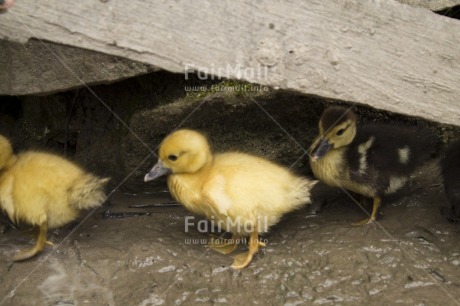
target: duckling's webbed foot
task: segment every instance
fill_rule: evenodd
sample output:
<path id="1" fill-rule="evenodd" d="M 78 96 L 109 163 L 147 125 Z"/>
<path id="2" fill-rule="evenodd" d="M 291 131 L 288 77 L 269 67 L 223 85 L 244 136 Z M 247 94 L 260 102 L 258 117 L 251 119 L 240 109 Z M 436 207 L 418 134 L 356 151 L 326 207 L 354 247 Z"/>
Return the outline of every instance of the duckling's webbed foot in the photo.
<path id="1" fill-rule="evenodd" d="M 46 240 L 47 228 L 47 224 L 42 224 L 44 225 L 39 226 L 39 232 L 35 246 L 30 249 L 25 250 L 21 250 L 11 259 L 14 261 L 21 261 L 29 259 L 33 257 L 39 253 L 44 249 L 45 244 L 51 244 L 52 246 L 52 243 Z"/>
<path id="2" fill-rule="evenodd" d="M 32 248 L 25 250 L 19 250 L 16 255 L 13 256 L 12 260 L 15 261 L 23 261 L 31 258 L 38 254 L 41 250 L 39 250 L 36 246 Z"/>
<path id="3" fill-rule="evenodd" d="M 352 223 L 352 225 L 356 225 L 356 226 L 368 224 L 372 223 L 376 220 L 377 212 L 378 214 L 378 209 L 380 205 L 381 200 L 379 197 L 375 197 L 373 201 L 373 209 L 370 217 L 358 222 Z"/>
<path id="4" fill-rule="evenodd" d="M 238 237 L 234 235 L 233 235 L 231 239 L 224 238 L 222 237 L 218 237 L 214 235 L 210 235 L 210 241 L 207 246 L 207 247 L 212 249 L 222 254 L 229 254 L 235 250 L 238 244 Z"/>
<path id="5" fill-rule="evenodd" d="M 257 227 L 254 232 L 251 233 L 249 243 L 249 251 L 235 256 L 234 259 L 232 266 L 233 269 L 241 269 L 247 267 L 250 263 L 252 261 L 253 257 L 258 251 L 261 246 L 265 247 L 265 244 L 259 241 Z"/>
<path id="6" fill-rule="evenodd" d="M 371 218 L 373 217 L 368 217 L 370 218 L 367 218 L 363 220 L 356 222 L 352 223 L 352 225 L 357 226 L 369 224 L 373 223 L 376 220 Z"/>

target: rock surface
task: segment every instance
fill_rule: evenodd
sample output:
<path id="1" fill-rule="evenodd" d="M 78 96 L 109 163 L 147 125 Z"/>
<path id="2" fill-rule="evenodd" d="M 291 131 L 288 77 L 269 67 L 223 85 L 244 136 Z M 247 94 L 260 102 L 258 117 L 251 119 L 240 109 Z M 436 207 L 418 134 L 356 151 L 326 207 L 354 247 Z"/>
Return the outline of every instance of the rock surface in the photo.
<path id="1" fill-rule="evenodd" d="M 0 40 L 0 90 L 0 95 L 9 95 L 13 96 L 37 94 L 43 95 L 98 84 L 110 83 L 132 77 L 149 73 L 160 69 L 147 64 L 140 63 L 120 57 L 108 55 L 93 51 L 47 42 L 43 41 L 31 40 L 27 44 L 22 44 L 8 41 Z"/>

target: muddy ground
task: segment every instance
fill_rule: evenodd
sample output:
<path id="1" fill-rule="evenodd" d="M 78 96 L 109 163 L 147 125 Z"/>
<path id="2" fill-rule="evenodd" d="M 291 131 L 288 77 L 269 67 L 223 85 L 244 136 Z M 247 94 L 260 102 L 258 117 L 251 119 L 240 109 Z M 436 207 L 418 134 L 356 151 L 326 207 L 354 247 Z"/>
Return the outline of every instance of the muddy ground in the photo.
<path id="1" fill-rule="evenodd" d="M 32 242 L 29 236 L 17 230 L 11 230 L 0 236 L 0 305 L 209 305 L 213 304 L 252 305 L 342 304 L 347 305 L 460 305 L 460 224 L 449 223 L 439 214 L 439 208 L 447 205 L 434 161 L 416 173 L 415 177 L 399 195 L 386 200 L 383 215 L 377 223 L 360 227 L 352 226 L 351 222 L 365 218 L 365 213 L 345 195 L 332 190 L 323 191 L 317 198 L 315 209 L 308 207 L 288 215 L 265 236 L 268 245 L 255 258 L 248 268 L 238 271 L 231 270 L 231 256 L 222 255 L 203 247 L 207 236 L 194 225 L 185 232 L 185 218 L 191 215 L 180 206 L 129 209 L 134 204 L 169 203 L 166 193 L 129 195 L 118 192 L 111 195 L 109 203 L 81 218 L 80 222 L 52 232 L 48 237 L 56 245 L 47 248 L 40 256 L 26 262 L 12 263 L 9 258 L 15 250 L 29 246 Z M 122 216 L 124 212 L 149 214 L 118 218 L 103 218 L 108 209 L 113 217 Z M 319 214 L 312 214 L 323 201 L 326 205 Z M 194 222 L 199 223 L 200 217 L 195 217 Z"/>

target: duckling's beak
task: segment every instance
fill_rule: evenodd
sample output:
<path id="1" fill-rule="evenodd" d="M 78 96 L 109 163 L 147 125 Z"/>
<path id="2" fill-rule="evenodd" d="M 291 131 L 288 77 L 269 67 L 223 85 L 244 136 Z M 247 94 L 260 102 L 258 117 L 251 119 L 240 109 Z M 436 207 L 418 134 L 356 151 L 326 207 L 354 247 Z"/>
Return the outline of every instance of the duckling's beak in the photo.
<path id="1" fill-rule="evenodd" d="M 155 166 L 146 174 L 144 178 L 144 182 L 147 182 L 156 179 L 161 176 L 166 175 L 171 173 L 171 170 L 168 168 L 166 168 L 161 160 L 159 160 Z"/>
<path id="2" fill-rule="evenodd" d="M 316 146 L 315 145 L 311 151 L 311 155 L 310 156 L 313 161 L 315 161 L 323 157 L 333 146 L 333 145 L 328 142 L 328 140 L 320 138 L 319 142 Z"/>

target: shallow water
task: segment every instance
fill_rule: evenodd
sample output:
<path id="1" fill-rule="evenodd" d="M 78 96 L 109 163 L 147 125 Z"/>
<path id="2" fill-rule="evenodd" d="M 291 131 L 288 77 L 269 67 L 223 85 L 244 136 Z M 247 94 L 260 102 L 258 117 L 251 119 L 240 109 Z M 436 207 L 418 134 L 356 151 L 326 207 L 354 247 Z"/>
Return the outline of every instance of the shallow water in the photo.
<path id="1" fill-rule="evenodd" d="M 328 204 L 319 215 L 311 215 L 307 208 L 288 215 L 264 237 L 268 243 L 246 269 L 238 271 L 231 270 L 232 257 L 211 251 L 204 246 L 207 236 L 193 227 L 185 233 L 185 217 L 191 215 L 180 206 L 131 209 L 129 205 L 168 202 L 164 194 L 128 196 L 119 193 L 112 196 L 110 207 L 106 205 L 96 211 L 77 229 L 75 224 L 51 232 L 48 237 L 56 246 L 47 248 L 40 256 L 26 262 L 13 263 L 8 259 L 12 252 L 31 243 L 30 237 L 13 229 L 0 236 L 1 254 L 0 293 L 0 305 L 159 305 L 220 304 L 244 305 L 255 304 L 297 305 L 301 304 L 388 305 L 460 305 L 460 229 L 458 224 L 449 223 L 439 215 L 439 206 L 447 206 L 442 187 L 429 166 L 397 197 L 384 201 L 383 216 L 378 223 L 357 227 L 350 224 L 365 217 L 364 212 L 346 196 L 326 198 Z M 123 218 L 103 219 L 103 214 L 109 207 L 111 212 L 149 212 L 147 214 Z"/>

